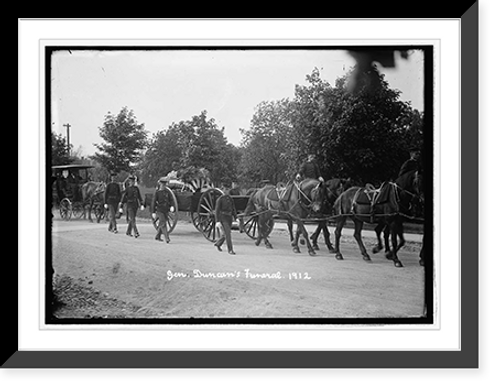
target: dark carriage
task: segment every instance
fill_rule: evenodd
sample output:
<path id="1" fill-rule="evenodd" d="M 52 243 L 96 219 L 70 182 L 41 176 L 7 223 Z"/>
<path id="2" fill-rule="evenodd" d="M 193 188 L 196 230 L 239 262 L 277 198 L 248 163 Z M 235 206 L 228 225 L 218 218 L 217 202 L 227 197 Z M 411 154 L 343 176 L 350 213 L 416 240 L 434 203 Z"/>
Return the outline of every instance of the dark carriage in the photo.
<path id="1" fill-rule="evenodd" d="M 58 165 L 52 167 L 52 202 L 59 210 L 60 215 L 62 219 L 67 221 L 73 218 L 81 218 L 85 215 L 85 211 L 82 192 L 82 186 L 91 180 L 89 169 L 94 168 L 92 165 L 87 165 L 69 164 L 67 165 Z"/>

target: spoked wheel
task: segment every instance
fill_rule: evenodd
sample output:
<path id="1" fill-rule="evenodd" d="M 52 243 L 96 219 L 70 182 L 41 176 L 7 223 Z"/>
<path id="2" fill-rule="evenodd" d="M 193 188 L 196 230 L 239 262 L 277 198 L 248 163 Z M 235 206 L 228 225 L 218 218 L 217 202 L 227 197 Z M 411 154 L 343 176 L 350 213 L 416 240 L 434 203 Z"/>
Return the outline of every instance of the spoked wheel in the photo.
<path id="1" fill-rule="evenodd" d="M 63 220 L 68 221 L 71 219 L 72 213 L 72 205 L 71 201 L 67 198 L 63 198 L 65 199 L 62 199 L 59 205 L 59 209 L 60 215 Z"/>
<path id="2" fill-rule="evenodd" d="M 220 189 L 212 188 L 203 193 L 202 193 L 197 210 L 197 215 L 193 221 L 198 230 L 199 230 L 208 241 L 215 242 L 218 238 L 215 223 L 215 207 L 217 199 L 224 193 Z"/>
<path id="3" fill-rule="evenodd" d="M 167 225 L 168 233 L 170 234 L 174 229 L 178 221 L 179 216 L 178 211 L 178 203 L 175 195 L 173 191 L 168 187 L 165 188 L 166 191 L 170 192 L 171 198 L 173 199 L 173 203 L 171 206 L 167 216 Z M 158 217 L 154 219 L 152 217 L 152 222 L 156 230 L 158 230 L 159 219 Z"/>
<path id="4" fill-rule="evenodd" d="M 104 205 L 100 203 L 94 203 L 92 208 L 92 212 L 94 215 L 97 221 L 97 223 L 101 223 L 99 222 L 106 217 L 107 211 L 104 207 Z"/>
<path id="5" fill-rule="evenodd" d="M 255 240 L 257 239 L 259 231 L 258 230 L 258 221 L 259 215 L 254 213 L 250 215 L 243 218 L 243 225 L 245 233 L 251 238 Z M 272 231 L 274 226 L 274 220 L 271 215 L 265 222 L 262 227 L 263 231 L 262 232 L 263 236 L 267 237 Z"/>
<path id="6" fill-rule="evenodd" d="M 85 207 L 83 203 L 81 202 L 74 202 L 72 206 L 72 210 L 73 216 L 74 218 L 79 219 L 83 218 L 85 215 Z"/>

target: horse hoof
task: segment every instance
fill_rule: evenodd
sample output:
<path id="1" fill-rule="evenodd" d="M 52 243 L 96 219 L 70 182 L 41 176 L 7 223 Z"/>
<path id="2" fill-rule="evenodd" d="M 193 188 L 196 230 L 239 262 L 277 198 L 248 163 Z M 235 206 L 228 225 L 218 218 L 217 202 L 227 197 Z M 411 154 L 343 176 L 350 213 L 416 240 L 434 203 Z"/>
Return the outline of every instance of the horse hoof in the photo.
<path id="1" fill-rule="evenodd" d="M 374 254 L 376 254 L 380 252 L 380 248 L 376 246 L 377 247 L 373 247 L 372 252 Z"/>
<path id="2" fill-rule="evenodd" d="M 312 256 L 316 256 L 316 252 L 313 250 L 311 251 L 309 251 L 309 255 Z"/>
<path id="3" fill-rule="evenodd" d="M 386 252 L 385 255 L 386 259 L 389 260 L 394 260 L 394 257 L 392 252 Z"/>
<path id="4" fill-rule="evenodd" d="M 329 251 L 329 253 L 334 254 L 337 252 L 332 248 L 330 248 Z"/>
<path id="5" fill-rule="evenodd" d="M 394 261 L 394 263 L 395 267 L 400 268 L 404 267 L 403 266 L 402 263 L 398 260 Z"/>
<path id="6" fill-rule="evenodd" d="M 313 244 L 313 249 L 316 250 L 320 250 L 319 246 L 316 244 L 314 246 Z"/>
<path id="7" fill-rule="evenodd" d="M 363 255 L 363 260 L 366 262 L 372 262 L 371 258 L 367 255 L 365 255 L 364 257 Z"/>
<path id="8" fill-rule="evenodd" d="M 419 260 L 420 267 L 421 266 L 425 266 L 425 262 L 423 260 Z"/>
<path id="9" fill-rule="evenodd" d="M 265 246 L 267 247 L 265 248 L 269 249 L 273 249 L 273 246 L 270 244 Z"/>
<path id="10" fill-rule="evenodd" d="M 299 248 L 298 247 L 294 247 L 293 250 L 294 253 L 301 253 Z"/>
<path id="11" fill-rule="evenodd" d="M 300 245 L 305 245 L 305 240 L 304 239 L 300 239 L 299 241 Z"/>
<path id="12" fill-rule="evenodd" d="M 344 259 L 341 253 L 337 253 L 336 256 L 335 256 L 337 260 L 342 260 Z"/>

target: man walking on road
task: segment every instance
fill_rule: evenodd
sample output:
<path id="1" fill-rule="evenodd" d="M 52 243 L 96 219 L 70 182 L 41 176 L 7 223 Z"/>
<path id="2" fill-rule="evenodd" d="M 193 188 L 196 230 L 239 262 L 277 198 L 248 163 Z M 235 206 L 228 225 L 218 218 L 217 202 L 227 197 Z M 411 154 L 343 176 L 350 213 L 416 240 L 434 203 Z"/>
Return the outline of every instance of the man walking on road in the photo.
<path id="1" fill-rule="evenodd" d="M 136 217 L 137 211 L 140 205 L 142 211 L 144 209 L 142 197 L 140 193 L 139 188 L 135 185 L 136 181 L 136 177 L 131 175 L 128 179 L 129 183 L 128 187 L 124 191 L 120 204 L 120 213 L 122 212 L 121 208 L 125 202 L 127 205 L 127 210 L 129 221 L 126 233 L 128 236 L 132 236 L 132 229 L 134 232 L 134 236 L 135 238 L 139 237 L 139 234 L 136 223 Z"/>
<path id="2" fill-rule="evenodd" d="M 173 203 L 172 197 L 170 191 L 166 190 L 166 181 L 159 181 L 159 188 L 155 192 L 151 204 L 151 208 L 152 218 L 155 219 L 158 217 L 158 226 L 157 233 L 155 239 L 162 242 L 161 235 L 163 234 L 165 237 L 165 242 L 168 244 L 170 241 L 167 224 L 168 214 Z"/>
<path id="3" fill-rule="evenodd" d="M 227 239 L 227 248 L 229 254 L 234 255 L 231 234 L 231 228 L 233 220 L 237 220 L 237 215 L 233 199 L 226 193 L 218 198 L 216 202 L 215 211 L 215 215 L 216 227 L 219 229 L 221 236 L 218 241 L 214 245 L 219 251 L 223 251 L 221 247 Z"/>
<path id="4" fill-rule="evenodd" d="M 120 201 L 121 196 L 121 192 L 119 184 L 115 182 L 116 175 L 113 171 L 110 175 L 110 183 L 106 185 L 104 204 L 105 209 L 109 210 L 109 217 L 110 221 L 109 224 L 108 231 L 115 233 L 118 233 L 116 221 L 116 213 L 118 210 L 118 205 Z"/>

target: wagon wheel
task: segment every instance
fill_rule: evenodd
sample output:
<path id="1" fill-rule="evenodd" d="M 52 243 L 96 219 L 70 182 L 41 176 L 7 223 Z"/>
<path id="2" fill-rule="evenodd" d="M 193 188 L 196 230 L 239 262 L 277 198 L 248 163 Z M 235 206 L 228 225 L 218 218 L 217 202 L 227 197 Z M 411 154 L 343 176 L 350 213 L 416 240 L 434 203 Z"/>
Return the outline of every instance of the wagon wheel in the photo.
<path id="1" fill-rule="evenodd" d="M 256 240 L 258 236 L 258 221 L 259 215 L 254 213 L 248 216 L 243 216 L 243 225 L 245 233 L 252 239 Z M 263 228 L 262 234 L 267 237 L 272 231 L 274 226 L 274 218 L 270 217 L 264 225 Z"/>
<path id="2" fill-rule="evenodd" d="M 217 199 L 224 193 L 221 190 L 216 188 L 212 188 L 204 192 L 201 197 L 198 205 L 197 212 L 197 216 L 195 217 L 196 223 L 193 220 L 193 222 L 197 228 L 203 235 L 208 241 L 214 242 L 218 239 L 215 224 L 215 207 Z"/>
<path id="3" fill-rule="evenodd" d="M 65 199 L 62 199 L 59 205 L 59 209 L 60 215 L 62 219 L 67 221 L 71 219 L 72 213 L 72 205 L 71 201 L 67 198 L 63 198 Z"/>
<path id="4" fill-rule="evenodd" d="M 92 209 L 92 211 L 98 223 L 103 219 L 106 218 L 107 212 L 107 211 L 102 203 L 94 203 Z"/>
<path id="5" fill-rule="evenodd" d="M 85 215 L 85 207 L 83 203 L 81 202 L 74 202 L 72 206 L 72 211 L 73 215 L 76 219 L 80 219 L 84 217 Z"/>
<path id="6" fill-rule="evenodd" d="M 178 207 L 178 203 L 175 195 L 173 191 L 168 187 L 166 187 L 165 190 L 169 191 L 173 200 L 173 204 L 171 206 L 167 216 L 167 225 L 168 233 L 170 234 L 174 229 L 178 221 L 179 212 Z M 157 216 L 156 218 L 152 218 L 152 222 L 156 230 L 158 229 L 159 218 Z"/>

